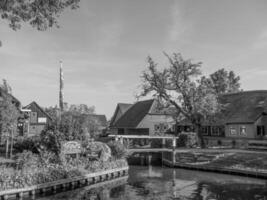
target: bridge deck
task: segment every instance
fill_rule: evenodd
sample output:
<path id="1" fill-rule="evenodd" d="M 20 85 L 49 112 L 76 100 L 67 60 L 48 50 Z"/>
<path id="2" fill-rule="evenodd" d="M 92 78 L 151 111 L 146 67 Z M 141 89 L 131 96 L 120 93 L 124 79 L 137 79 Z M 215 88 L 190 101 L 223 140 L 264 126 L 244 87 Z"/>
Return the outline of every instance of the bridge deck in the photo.
<path id="1" fill-rule="evenodd" d="M 137 149 L 128 149 L 127 151 L 130 153 L 144 153 L 148 152 L 146 153 L 150 153 L 157 152 L 155 153 L 162 152 L 172 152 L 173 150 L 169 148 L 146 148 L 144 149 L 141 148 Z"/>
<path id="2" fill-rule="evenodd" d="M 154 136 L 148 135 L 109 135 L 109 137 L 116 138 L 114 137 L 129 139 L 174 139 L 174 138 L 178 139 L 180 137 L 170 136 L 160 136 L 152 135 Z"/>

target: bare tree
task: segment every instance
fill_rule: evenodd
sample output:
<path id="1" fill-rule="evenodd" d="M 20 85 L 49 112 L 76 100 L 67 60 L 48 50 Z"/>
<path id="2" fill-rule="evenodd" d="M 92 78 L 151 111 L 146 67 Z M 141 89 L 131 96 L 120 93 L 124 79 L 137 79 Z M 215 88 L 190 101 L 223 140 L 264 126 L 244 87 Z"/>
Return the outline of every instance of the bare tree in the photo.
<path id="1" fill-rule="evenodd" d="M 213 88 L 209 87 L 209 80 L 201 77 L 201 62 L 194 63 L 191 59 L 187 60 L 183 59 L 182 54 L 176 53 L 170 56 L 168 54 L 164 53 L 169 62 L 169 66 L 165 67 L 161 70 L 158 69 L 156 64 L 151 57 L 148 57 L 148 66 L 147 70 L 143 72 L 141 77 L 142 81 L 141 88 L 141 92 L 139 96 L 145 96 L 151 94 L 162 102 L 166 106 L 173 106 L 179 114 L 191 122 L 197 132 L 201 146 L 204 147 L 204 141 L 201 132 L 201 127 L 204 121 L 211 118 L 218 112 L 220 107 L 216 93 Z"/>

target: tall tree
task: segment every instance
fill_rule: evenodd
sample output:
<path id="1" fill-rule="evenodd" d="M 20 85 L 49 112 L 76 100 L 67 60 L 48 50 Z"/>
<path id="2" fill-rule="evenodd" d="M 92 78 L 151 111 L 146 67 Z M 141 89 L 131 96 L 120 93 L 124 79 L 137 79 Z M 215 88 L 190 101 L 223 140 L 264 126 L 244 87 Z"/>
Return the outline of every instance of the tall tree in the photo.
<path id="1" fill-rule="evenodd" d="M 86 104 L 74 104 L 70 105 L 70 106 L 68 110 L 69 111 L 73 113 L 82 114 L 94 114 L 95 112 L 95 107 L 93 106 L 88 107 Z"/>
<path id="2" fill-rule="evenodd" d="M 50 27 L 55 27 L 53 26 L 59 27 L 58 20 L 57 20 L 64 10 L 68 9 L 66 8 L 74 9 L 78 8 L 78 3 L 79 5 L 80 0 L 0 0 L 0 10 L 1 18 L 8 21 L 9 25 L 13 30 L 17 30 L 21 28 L 21 23 L 29 23 L 30 25 L 38 30 L 43 31 Z M 1 41 L 0 44 L 1 47 Z"/>
<path id="3" fill-rule="evenodd" d="M 217 94 L 220 94 L 232 92 L 236 92 L 240 91 L 240 77 L 236 75 L 233 71 L 228 71 L 223 68 L 222 68 L 211 74 L 209 77 L 211 80 L 211 87 L 213 87 Z"/>
<path id="4" fill-rule="evenodd" d="M 92 138 L 93 137 L 99 129 L 100 126 L 98 121 L 95 120 L 91 118 L 87 115 L 94 114 L 95 112 L 95 108 L 94 106 L 90 106 L 90 107 L 84 104 L 71 105 L 70 107 L 67 106 L 67 102 L 65 107 L 66 108 L 61 114 L 61 119 L 59 124 L 59 108 L 55 107 L 50 107 L 45 109 L 46 112 L 52 117 L 53 121 L 53 126 L 55 127 L 57 126 L 60 132 L 63 133 L 64 139 L 69 140 L 78 139 L 82 139 L 85 133 L 86 134 L 90 134 Z"/>
<path id="5" fill-rule="evenodd" d="M 147 70 L 143 72 L 141 78 L 142 80 L 140 96 L 145 96 L 151 94 L 162 102 L 165 106 L 173 106 L 181 115 L 192 123 L 196 130 L 199 138 L 200 144 L 203 148 L 204 142 L 201 132 L 201 128 L 203 121 L 212 118 L 218 111 L 220 106 L 219 105 L 216 94 L 213 89 L 209 85 L 206 79 L 201 78 L 201 62 L 193 63 L 191 59 L 187 60 L 183 59 L 182 54 L 176 53 L 170 56 L 165 53 L 165 55 L 169 62 L 169 66 L 165 67 L 161 70 L 158 69 L 156 64 L 151 57 L 148 57 L 148 66 Z"/>

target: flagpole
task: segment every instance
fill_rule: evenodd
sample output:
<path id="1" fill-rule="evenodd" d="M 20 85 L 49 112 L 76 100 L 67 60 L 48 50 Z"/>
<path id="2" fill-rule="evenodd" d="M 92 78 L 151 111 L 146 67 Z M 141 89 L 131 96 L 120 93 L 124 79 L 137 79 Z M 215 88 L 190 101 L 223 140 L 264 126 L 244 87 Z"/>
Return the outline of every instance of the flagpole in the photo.
<path id="1" fill-rule="evenodd" d="M 59 78 L 59 124 L 61 123 L 61 119 L 63 110 L 63 63 L 60 59 L 60 63 Z"/>

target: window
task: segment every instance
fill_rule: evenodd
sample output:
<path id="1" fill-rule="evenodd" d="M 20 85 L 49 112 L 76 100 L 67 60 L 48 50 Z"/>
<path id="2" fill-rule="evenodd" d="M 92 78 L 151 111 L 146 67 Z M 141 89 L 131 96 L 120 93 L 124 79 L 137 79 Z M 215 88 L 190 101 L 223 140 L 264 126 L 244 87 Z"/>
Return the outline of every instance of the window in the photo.
<path id="1" fill-rule="evenodd" d="M 234 127 L 230 127 L 230 135 L 237 135 L 236 130 Z"/>
<path id="2" fill-rule="evenodd" d="M 123 128 L 119 128 L 118 131 L 118 135 L 123 135 L 124 133 L 124 129 Z"/>
<path id="3" fill-rule="evenodd" d="M 160 124 L 155 124 L 154 127 L 155 132 L 160 132 Z"/>
<path id="4" fill-rule="evenodd" d="M 212 135 L 218 136 L 219 134 L 219 128 L 217 126 L 213 126 L 212 129 Z"/>
<path id="5" fill-rule="evenodd" d="M 203 126 L 202 129 L 202 134 L 204 135 L 208 135 L 208 127 L 207 126 Z"/>
<path id="6" fill-rule="evenodd" d="M 264 136 L 265 134 L 265 126 L 257 126 L 257 136 Z"/>
<path id="7" fill-rule="evenodd" d="M 168 130 L 168 124 L 163 124 L 163 130 L 164 132 Z"/>
<path id="8" fill-rule="evenodd" d="M 241 126 L 240 129 L 240 135 L 242 136 L 246 136 L 247 135 L 246 130 L 246 126 Z"/>

